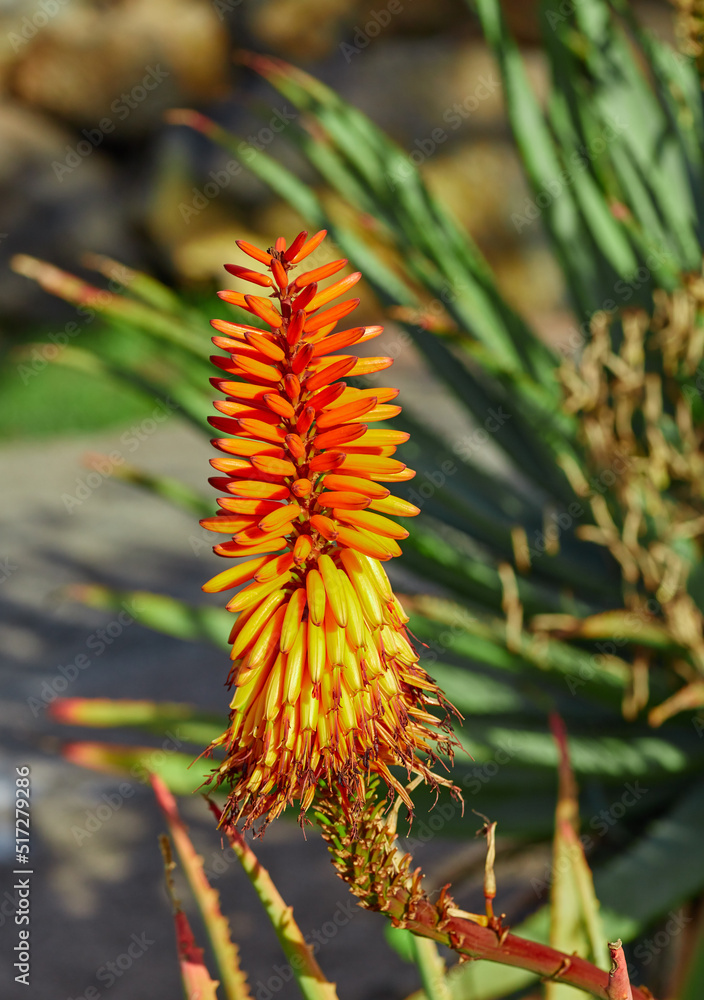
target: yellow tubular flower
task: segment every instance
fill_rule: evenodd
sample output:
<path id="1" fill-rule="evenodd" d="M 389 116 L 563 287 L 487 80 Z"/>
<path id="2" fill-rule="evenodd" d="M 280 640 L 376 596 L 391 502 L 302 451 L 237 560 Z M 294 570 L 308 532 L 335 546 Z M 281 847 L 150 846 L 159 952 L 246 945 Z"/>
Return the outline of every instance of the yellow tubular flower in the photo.
<path id="1" fill-rule="evenodd" d="M 392 388 L 357 389 L 340 379 L 383 370 L 393 362 L 388 357 L 357 357 L 336 352 L 380 335 L 382 327 L 336 328 L 356 306 L 357 299 L 329 306 L 360 278 L 355 273 L 320 290 L 318 283 L 345 267 L 344 259 L 292 276 L 291 272 L 323 241 L 324 230 L 311 238 L 301 232 L 288 247 L 282 237 L 266 252 L 239 240 L 238 247 L 268 269 L 267 274 L 228 264 L 227 271 L 270 292 L 269 298 L 226 290 L 219 295 L 265 322 L 270 329 L 213 319 L 215 345 L 227 354 L 212 358 L 222 374 L 212 382 L 227 398 L 214 403 L 220 414 L 209 421 L 228 436 L 212 441 L 223 456 L 210 461 L 220 475 L 210 481 L 222 494 L 219 514 L 200 523 L 232 538 L 213 547 L 218 555 L 246 560 L 219 574 L 202 587 L 207 592 L 224 592 L 244 585 L 226 606 L 238 615 L 230 637 L 233 665 L 228 682 L 234 686 L 229 729 L 212 745 L 227 752 L 213 779 L 232 788 L 223 815 L 225 821 L 268 822 L 297 801 L 303 818 L 320 783 L 338 786 L 352 813 L 364 803 L 369 772 L 377 773 L 412 808 L 404 783 L 388 769 L 397 765 L 435 785 L 451 783 L 431 772 L 435 748 L 452 755 L 447 701 L 420 665 L 405 626 L 407 620 L 381 564 L 400 552 L 398 542 L 409 534 L 388 516 L 413 516 L 420 511 L 381 484 L 410 480 L 415 474 L 392 456 L 408 434 L 368 427 L 396 415 L 401 408 L 389 404 L 399 393 Z M 428 706 L 442 706 L 443 719 L 428 712 Z"/>

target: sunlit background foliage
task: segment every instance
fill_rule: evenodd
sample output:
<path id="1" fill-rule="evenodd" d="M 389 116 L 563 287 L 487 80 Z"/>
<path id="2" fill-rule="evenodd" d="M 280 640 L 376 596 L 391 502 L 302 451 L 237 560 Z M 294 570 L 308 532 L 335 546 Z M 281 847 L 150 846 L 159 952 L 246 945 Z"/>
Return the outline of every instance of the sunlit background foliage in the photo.
<path id="1" fill-rule="evenodd" d="M 469 808 L 430 811 L 432 796 L 424 797 L 408 843 L 474 836 L 474 808 L 498 823 L 499 845 L 525 875 L 508 921 L 521 933 L 603 964 L 605 937 L 627 941 L 633 981 L 680 1000 L 695 998 L 704 958 L 701 928 L 704 720 L 702 370 L 704 132 L 697 11 L 597 0 L 529 5 L 408 3 L 372 31 L 370 10 L 354 4 L 245 3 L 119 5 L 101 14 L 90 7 L 9 48 L 7 126 L 25 137 L 28 163 L 41 147 L 44 178 L 33 193 L 34 229 L 12 204 L 0 252 L 14 254 L 8 287 L 7 352 L 0 417 L 8 437 L 114 428 L 172 413 L 209 438 L 209 317 L 225 313 L 213 294 L 225 260 L 242 263 L 233 239 L 326 228 L 337 251 L 364 275 L 363 316 L 388 324 L 385 347 L 407 387 L 394 426 L 412 434 L 403 456 L 419 476 L 397 492 L 421 507 L 395 576 L 427 669 L 466 718 L 455 733 L 469 755 L 457 767 Z M 189 745 L 167 758 L 160 775 L 175 794 L 190 795 L 209 763 L 190 764 L 223 723 L 197 704 L 67 705 L 62 721 L 166 733 L 178 723 Z M 127 600 L 134 620 L 163 633 L 227 648 L 228 614 L 209 602 L 176 599 L 167 579 L 160 593 L 119 590 L 92 582 L 88 564 L 73 597 L 116 614 Z M 584 844 L 601 908 L 602 951 L 593 933 L 594 899 L 584 891 L 558 834 L 552 861 L 533 863 L 554 835 L 558 755 L 547 720 L 552 711 L 563 718 L 579 790 Z M 472 962 L 449 975 L 450 996 L 480 999 L 538 994 L 536 976 Z M 213 509 L 207 492 L 143 468 L 135 459 L 111 464 L 109 474 L 199 517 Z M 145 751 L 74 742 L 69 757 L 100 769 L 129 772 Z M 119 68 L 128 91 L 155 62 L 167 74 L 125 119 L 115 82 Z M 109 33 L 119 17 L 133 18 L 129 59 Z M 71 61 L 83 37 L 81 62 L 104 88 L 81 89 Z M 77 144 L 104 117 L 115 125 L 88 155 Z M 56 315 L 48 337 L 49 300 L 26 277 L 78 308 Z M 36 214 L 54 201 L 57 221 L 37 226 Z M 226 58 L 232 41 L 245 48 L 232 69 Z M 399 87 L 399 117 L 382 94 Z M 254 47 L 313 70 L 250 54 Z M 571 993 L 555 983 L 545 993 L 553 1000 Z M 524 177 L 510 153 L 506 122 Z M 199 42 L 189 57 L 185 34 Z"/>

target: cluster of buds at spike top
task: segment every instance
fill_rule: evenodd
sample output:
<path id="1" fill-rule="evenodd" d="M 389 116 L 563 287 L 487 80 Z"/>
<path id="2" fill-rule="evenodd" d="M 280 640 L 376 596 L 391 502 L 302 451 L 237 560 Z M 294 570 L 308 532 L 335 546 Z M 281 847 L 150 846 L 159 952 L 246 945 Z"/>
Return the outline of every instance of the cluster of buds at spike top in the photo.
<path id="1" fill-rule="evenodd" d="M 268 273 L 228 264 L 227 271 L 270 292 L 268 297 L 231 291 L 218 293 L 223 300 L 247 310 L 269 328 L 213 319 L 215 345 L 227 353 L 213 359 L 222 374 L 211 381 L 227 398 L 214 404 L 223 416 L 210 418 L 212 426 L 230 435 L 212 442 L 223 455 L 210 462 L 220 474 L 210 482 L 228 496 L 217 499 L 221 511 L 201 524 L 232 538 L 213 547 L 217 554 L 242 560 L 204 585 L 206 592 L 226 591 L 249 581 L 226 606 L 239 615 L 230 635 L 233 665 L 228 682 L 235 687 L 228 729 L 209 749 L 223 748 L 226 756 L 212 778 L 231 787 L 223 821 L 271 820 L 296 801 L 304 816 L 321 782 L 341 790 L 347 801 L 363 803 L 369 774 L 376 773 L 412 807 L 406 788 L 390 769 L 396 765 L 434 784 L 452 784 L 431 771 L 438 750 L 453 756 L 448 702 L 419 663 L 405 627 L 408 620 L 390 585 L 381 563 L 401 553 L 397 542 L 409 533 L 386 515 L 411 516 L 420 512 L 412 504 L 392 496 L 383 484 L 408 481 L 415 474 L 391 456 L 408 435 L 400 431 L 367 427 L 397 415 L 396 389 L 357 389 L 339 379 L 381 371 L 393 359 L 333 353 L 379 336 L 381 326 L 337 330 L 337 323 L 355 309 L 359 299 L 328 305 L 358 282 L 357 272 L 320 289 L 319 283 L 346 265 L 343 259 L 293 276 L 289 273 L 321 243 L 325 230 L 308 239 L 304 231 L 288 247 L 282 237 L 267 252 L 239 240 L 238 247 L 268 269 Z M 440 705 L 441 718 L 428 710 Z"/>

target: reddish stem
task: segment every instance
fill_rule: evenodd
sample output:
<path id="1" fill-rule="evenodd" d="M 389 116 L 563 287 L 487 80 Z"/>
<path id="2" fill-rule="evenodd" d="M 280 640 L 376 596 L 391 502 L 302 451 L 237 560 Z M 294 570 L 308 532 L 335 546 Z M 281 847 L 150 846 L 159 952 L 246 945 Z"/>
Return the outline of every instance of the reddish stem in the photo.
<path id="1" fill-rule="evenodd" d="M 549 946 L 510 934 L 502 938 L 501 943 L 495 932 L 465 919 L 454 917 L 438 926 L 436 908 L 428 901 L 421 901 L 411 918 L 397 914 L 405 927 L 415 933 L 448 945 L 454 950 L 475 959 L 482 959 L 520 968 L 535 973 L 545 979 L 554 979 L 568 985 L 580 988 L 604 1000 L 654 1000 L 649 990 L 628 986 L 629 993 L 611 992 L 614 973 L 607 973 L 582 958 L 567 955 Z M 618 952 L 619 966 L 628 980 L 622 949 Z M 397 916 L 392 907 L 391 914 Z"/>

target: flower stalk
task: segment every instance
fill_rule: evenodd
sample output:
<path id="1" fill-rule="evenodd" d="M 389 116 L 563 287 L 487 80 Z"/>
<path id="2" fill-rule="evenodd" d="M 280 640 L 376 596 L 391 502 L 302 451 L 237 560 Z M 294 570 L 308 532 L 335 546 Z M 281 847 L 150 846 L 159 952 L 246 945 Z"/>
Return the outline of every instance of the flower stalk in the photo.
<path id="1" fill-rule="evenodd" d="M 387 914 L 394 925 L 449 947 L 460 955 L 524 969 L 543 978 L 579 988 L 602 999 L 609 996 L 610 974 L 576 955 L 569 955 L 552 947 L 511 934 L 504 928 L 486 926 L 486 920 L 459 910 L 445 885 L 437 898 L 431 899 L 423 889 L 421 869 L 411 869 L 412 857 L 400 851 L 396 837 L 395 819 L 388 811 L 388 803 L 376 796 L 376 790 L 372 785 L 353 834 L 346 825 L 339 801 L 333 794 L 316 802 L 316 816 L 330 851 L 335 868 L 364 908 Z M 632 1000 L 652 1000 L 652 994 L 632 986 Z"/>

